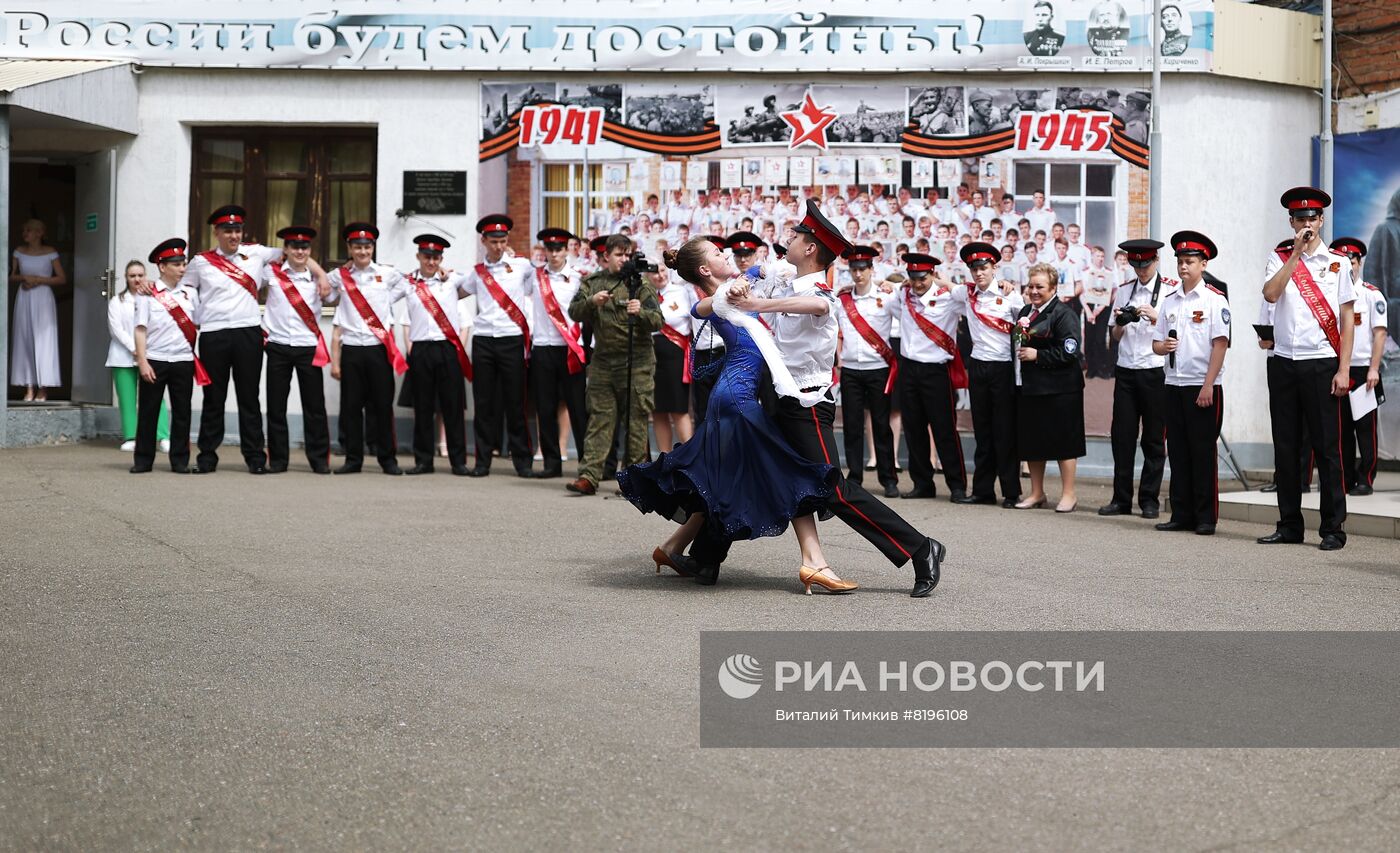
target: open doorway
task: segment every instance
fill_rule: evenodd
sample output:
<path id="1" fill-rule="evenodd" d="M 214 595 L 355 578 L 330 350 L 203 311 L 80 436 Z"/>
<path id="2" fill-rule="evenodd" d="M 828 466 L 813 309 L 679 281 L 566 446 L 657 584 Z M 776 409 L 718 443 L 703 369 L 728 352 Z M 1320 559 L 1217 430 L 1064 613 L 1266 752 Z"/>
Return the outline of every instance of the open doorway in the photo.
<path id="1" fill-rule="evenodd" d="M 67 278 L 66 284 L 52 288 L 57 311 L 60 386 L 47 389 L 48 401 L 69 401 L 72 397 L 74 290 L 74 256 L 76 232 L 81 223 L 76 222 L 76 169 L 74 165 L 44 161 L 27 162 L 17 159 L 11 166 L 10 221 L 9 245 L 12 251 L 23 245 L 22 230 L 25 221 L 36 219 L 45 224 L 44 243 L 56 249 Z M 19 286 L 10 280 L 7 294 L 10 326 L 8 339 L 13 359 L 15 310 Z M 7 375 L 5 379 L 9 401 L 21 401 L 26 389 L 8 384 L 11 377 Z M 8 271 L 12 260 L 6 257 L 5 262 Z"/>

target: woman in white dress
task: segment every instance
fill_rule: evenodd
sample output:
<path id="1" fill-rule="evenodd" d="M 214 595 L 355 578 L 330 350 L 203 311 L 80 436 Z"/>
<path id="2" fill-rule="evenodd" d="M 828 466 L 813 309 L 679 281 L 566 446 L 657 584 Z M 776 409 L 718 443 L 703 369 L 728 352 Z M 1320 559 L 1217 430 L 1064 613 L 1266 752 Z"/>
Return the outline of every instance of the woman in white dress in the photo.
<path id="1" fill-rule="evenodd" d="M 11 365 L 11 384 L 26 387 L 24 401 L 42 401 L 47 399 L 47 389 L 61 386 L 56 302 L 53 287 L 65 284 L 67 280 L 57 251 L 43 242 L 45 227 L 41 221 L 32 218 L 23 224 L 22 231 L 23 246 L 14 251 L 10 279 L 20 286 L 14 305 L 13 342 Z"/>
<path id="2" fill-rule="evenodd" d="M 134 334 L 137 294 L 149 291 L 146 265 L 138 260 L 130 260 L 126 266 L 124 273 L 125 288 L 108 303 L 108 325 L 111 338 L 106 366 L 112 369 L 115 389 L 121 418 L 124 443 L 119 447 L 122 452 L 134 452 L 138 413 L 138 385 L 139 381 Z M 157 434 L 162 451 L 169 452 L 168 411 L 162 402 L 159 415 Z"/>

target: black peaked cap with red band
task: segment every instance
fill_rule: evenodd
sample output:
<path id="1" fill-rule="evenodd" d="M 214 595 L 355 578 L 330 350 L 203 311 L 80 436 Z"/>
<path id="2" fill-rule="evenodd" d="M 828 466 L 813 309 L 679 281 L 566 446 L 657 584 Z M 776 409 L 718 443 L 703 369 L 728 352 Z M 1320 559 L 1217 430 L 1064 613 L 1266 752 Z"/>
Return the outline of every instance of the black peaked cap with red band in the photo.
<path id="1" fill-rule="evenodd" d="M 921 278 L 930 274 L 941 261 L 937 258 L 931 255 L 916 253 L 906 253 L 901 256 L 901 260 L 905 263 L 907 275 L 912 278 Z"/>
<path id="2" fill-rule="evenodd" d="M 1303 211 L 1321 211 L 1331 205 L 1332 199 L 1325 191 L 1312 187 L 1303 186 L 1290 189 L 1283 193 L 1280 199 L 1281 205 L 1292 213 L 1297 213 Z"/>
<path id="3" fill-rule="evenodd" d="M 843 253 L 842 257 L 848 261 L 850 269 L 863 269 L 872 267 L 874 260 L 879 254 L 873 247 L 861 245 L 853 245 Z"/>
<path id="4" fill-rule="evenodd" d="M 571 239 L 576 239 L 574 235 L 566 229 L 561 228 L 549 227 L 541 230 L 536 234 L 536 238 L 546 245 L 553 244 L 562 244 L 566 246 Z"/>
<path id="5" fill-rule="evenodd" d="M 592 239 L 589 244 L 591 250 L 596 253 L 602 253 L 606 251 L 606 245 L 610 235 L 601 235 Z"/>
<path id="6" fill-rule="evenodd" d="M 1197 254 L 1208 260 L 1214 259 L 1218 253 L 1216 245 L 1205 235 L 1196 231 L 1181 231 L 1172 235 L 1170 242 L 1176 256 Z"/>
<path id="7" fill-rule="evenodd" d="M 755 252 L 758 248 L 767 245 L 756 233 L 745 231 L 740 231 L 729 235 L 725 242 L 728 248 L 735 252 L 750 253 Z"/>
<path id="8" fill-rule="evenodd" d="M 231 204 L 220 207 L 211 213 L 207 220 L 208 224 L 216 227 L 231 228 L 242 228 L 247 218 L 247 213 L 245 209 L 238 205 Z"/>
<path id="9" fill-rule="evenodd" d="M 166 263 L 185 260 L 187 256 L 187 241 L 179 237 L 168 239 L 157 245 L 149 254 L 148 261 L 154 264 Z"/>
<path id="10" fill-rule="evenodd" d="M 702 235 L 699 239 L 707 240 L 719 248 L 724 249 L 728 247 L 728 244 L 725 238 L 715 235 Z"/>
<path id="11" fill-rule="evenodd" d="M 436 254 L 441 254 L 446 248 L 450 248 L 451 243 L 444 238 L 434 234 L 422 234 L 412 238 L 420 253 L 429 255 Z"/>
<path id="12" fill-rule="evenodd" d="M 1156 240 L 1143 238 L 1123 241 L 1117 247 L 1125 252 L 1129 261 L 1148 261 L 1157 259 L 1159 250 L 1165 245 L 1161 242 Z"/>
<path id="13" fill-rule="evenodd" d="M 1357 238 L 1347 237 L 1336 238 L 1330 245 L 1329 248 L 1335 251 L 1364 258 L 1367 253 L 1367 249 L 1366 244 Z"/>
<path id="14" fill-rule="evenodd" d="M 363 222 L 351 222 L 344 227 L 341 234 L 342 240 L 348 243 L 363 242 L 377 242 L 379 235 L 379 229 L 371 223 Z"/>
<path id="15" fill-rule="evenodd" d="M 308 226 L 294 225 L 283 228 L 276 232 L 276 237 L 288 243 L 302 243 L 308 245 L 316 238 L 318 231 Z"/>
<path id="16" fill-rule="evenodd" d="M 840 256 L 852 245 L 821 212 L 820 207 L 815 199 L 807 199 L 805 218 L 797 225 L 793 226 L 793 231 L 811 235 L 835 255 Z"/>
<path id="17" fill-rule="evenodd" d="M 1000 253 L 992 244 L 974 241 L 967 244 L 960 249 L 960 259 L 972 269 L 985 263 L 995 263 L 1000 260 Z"/>
<path id="18" fill-rule="evenodd" d="M 509 234 L 513 227 L 513 219 L 503 214 L 491 214 L 480 219 L 476 225 L 476 231 L 483 236 L 488 236 L 500 234 L 504 235 Z"/>

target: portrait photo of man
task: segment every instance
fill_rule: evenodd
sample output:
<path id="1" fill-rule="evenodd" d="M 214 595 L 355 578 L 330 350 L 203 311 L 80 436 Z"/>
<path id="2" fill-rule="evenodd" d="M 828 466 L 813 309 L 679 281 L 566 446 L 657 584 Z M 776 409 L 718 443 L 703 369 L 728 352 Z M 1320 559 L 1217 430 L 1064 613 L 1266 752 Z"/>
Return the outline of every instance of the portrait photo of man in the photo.
<path id="1" fill-rule="evenodd" d="M 1032 7 L 1032 13 L 1023 30 L 1023 36 L 1026 47 L 1033 56 L 1056 56 L 1064 45 L 1065 37 L 1061 26 L 1056 24 L 1054 20 L 1055 11 L 1053 5 L 1047 0 L 1037 0 Z"/>
<path id="2" fill-rule="evenodd" d="M 1189 45 L 1190 38 L 1189 19 L 1185 19 L 1178 5 L 1168 4 L 1163 7 L 1160 20 L 1161 24 L 1161 55 L 1166 56 L 1179 56 L 1185 53 Z"/>

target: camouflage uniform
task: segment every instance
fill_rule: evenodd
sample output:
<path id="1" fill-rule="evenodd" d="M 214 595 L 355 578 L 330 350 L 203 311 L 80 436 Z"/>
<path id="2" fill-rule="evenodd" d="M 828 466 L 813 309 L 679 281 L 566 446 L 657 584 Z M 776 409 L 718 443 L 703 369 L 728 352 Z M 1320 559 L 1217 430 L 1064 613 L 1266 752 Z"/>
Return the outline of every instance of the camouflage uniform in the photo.
<path id="1" fill-rule="evenodd" d="M 591 324 L 594 336 L 594 348 L 588 368 L 587 401 L 589 420 L 580 462 L 579 476 L 597 486 L 613 441 L 619 412 L 624 406 L 628 380 L 627 362 L 628 342 L 627 287 L 622 277 L 600 270 L 584 279 L 567 310 L 572 320 Z M 654 384 L 655 362 L 652 334 L 660 330 L 664 321 L 654 286 L 644 280 L 636 292 L 642 306 L 633 326 L 630 424 L 624 466 L 647 460 L 649 416 L 654 407 Z M 612 299 L 599 308 L 591 299 L 594 295 L 603 290 L 612 291 Z"/>

